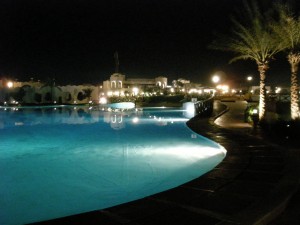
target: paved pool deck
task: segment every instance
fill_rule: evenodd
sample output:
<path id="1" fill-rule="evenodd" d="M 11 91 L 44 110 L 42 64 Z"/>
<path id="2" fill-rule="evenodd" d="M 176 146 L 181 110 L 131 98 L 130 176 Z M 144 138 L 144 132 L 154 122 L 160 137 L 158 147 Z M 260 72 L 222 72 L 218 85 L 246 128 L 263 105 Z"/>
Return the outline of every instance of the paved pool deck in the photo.
<path id="1" fill-rule="evenodd" d="M 260 134 L 259 130 L 254 129 L 248 123 L 244 123 L 243 113 L 246 106 L 244 101 L 222 103 L 215 101 L 213 117 L 208 119 L 195 117 L 188 122 L 188 126 L 196 132 L 217 142 L 226 148 L 227 156 L 219 165 L 207 174 L 176 188 L 142 199 L 110 208 L 58 219 L 36 223 L 35 225 L 55 225 L 59 224 L 70 225 L 119 225 L 123 224 L 132 225 L 206 225 L 262 225 L 266 224 L 279 225 L 289 225 L 300 224 L 299 208 L 300 196 L 298 189 L 300 175 L 300 150 L 274 144 Z"/>

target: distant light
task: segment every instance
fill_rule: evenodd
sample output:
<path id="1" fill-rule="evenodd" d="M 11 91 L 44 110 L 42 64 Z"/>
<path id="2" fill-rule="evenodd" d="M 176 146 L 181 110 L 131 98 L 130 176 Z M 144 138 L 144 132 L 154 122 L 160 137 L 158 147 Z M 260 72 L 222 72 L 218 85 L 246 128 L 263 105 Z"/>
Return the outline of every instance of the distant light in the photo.
<path id="1" fill-rule="evenodd" d="M 135 86 L 132 90 L 135 96 L 136 95 L 137 95 L 139 91 L 140 90 L 136 87 Z"/>
<path id="2" fill-rule="evenodd" d="M 74 104 L 78 103 L 76 102 L 78 101 L 74 101 Z"/>
<path id="3" fill-rule="evenodd" d="M 253 109 L 252 114 L 258 114 L 258 109 Z"/>
<path id="4" fill-rule="evenodd" d="M 217 87 L 216 88 L 223 91 L 223 93 L 227 93 L 229 90 L 229 86 L 227 85 L 217 85 Z"/>
<path id="5" fill-rule="evenodd" d="M 54 105 L 55 104 L 58 102 L 54 101 Z"/>
<path id="6" fill-rule="evenodd" d="M 216 75 L 215 74 L 212 78 L 212 82 L 214 83 L 218 83 L 220 80 L 220 76 Z"/>
<path id="7" fill-rule="evenodd" d="M 14 87 L 13 86 L 13 82 L 12 81 L 8 81 L 7 83 L 7 87 L 10 88 Z"/>
<path id="8" fill-rule="evenodd" d="M 100 104 L 107 104 L 107 99 L 105 97 L 101 97 L 99 101 Z"/>
<path id="9" fill-rule="evenodd" d="M 253 77 L 252 76 L 248 76 L 247 79 L 248 81 L 252 81 L 253 79 Z"/>

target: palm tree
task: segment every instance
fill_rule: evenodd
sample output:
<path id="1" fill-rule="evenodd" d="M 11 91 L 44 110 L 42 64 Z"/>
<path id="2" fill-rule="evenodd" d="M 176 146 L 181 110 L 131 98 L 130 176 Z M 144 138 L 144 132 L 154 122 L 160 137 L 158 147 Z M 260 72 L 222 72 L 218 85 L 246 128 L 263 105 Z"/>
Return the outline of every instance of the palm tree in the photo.
<path id="1" fill-rule="evenodd" d="M 277 43 L 265 21 L 267 21 L 258 9 L 257 4 L 253 3 L 251 7 L 245 3 L 245 10 L 247 18 L 249 22 L 244 24 L 233 18 L 232 20 L 233 24 L 233 29 L 230 36 L 224 36 L 216 40 L 212 43 L 210 47 L 214 49 L 226 51 L 230 51 L 235 53 L 235 57 L 230 60 L 230 63 L 239 60 L 247 60 L 249 59 L 256 62 L 258 69 L 260 77 L 260 87 L 259 110 L 259 119 L 261 120 L 265 117 L 266 97 L 265 82 L 266 76 L 266 72 L 269 68 L 269 63 L 273 58 L 275 54 L 282 50 L 282 46 Z"/>
<path id="2" fill-rule="evenodd" d="M 300 61 L 300 17 L 296 17 L 290 10 L 288 5 L 277 4 L 276 11 L 278 14 L 278 21 L 271 23 L 271 27 L 279 41 L 288 52 L 287 58 L 290 65 L 291 71 L 291 85 L 290 89 L 291 93 L 291 119 L 295 120 L 300 118 L 299 107 L 298 81 L 297 79 L 298 69 Z"/>

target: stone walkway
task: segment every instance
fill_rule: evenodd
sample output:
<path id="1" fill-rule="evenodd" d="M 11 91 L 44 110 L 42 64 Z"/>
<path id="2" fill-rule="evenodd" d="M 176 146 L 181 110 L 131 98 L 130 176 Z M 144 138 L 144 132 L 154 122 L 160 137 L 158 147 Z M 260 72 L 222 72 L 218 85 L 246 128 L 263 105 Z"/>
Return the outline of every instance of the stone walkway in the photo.
<path id="1" fill-rule="evenodd" d="M 195 117 L 188 122 L 188 126 L 198 133 L 211 139 L 225 147 L 228 152 L 226 158 L 215 169 L 204 175 L 179 187 L 139 200 L 103 210 L 96 211 L 54 220 L 36 223 L 42 225 L 62 224 L 67 225 L 118 225 L 122 224 L 135 225 L 185 225 L 234 225 L 267 224 L 275 218 L 284 210 L 292 195 L 296 192 L 299 182 L 299 151 L 294 151 L 274 145 L 253 132 L 252 128 L 241 120 L 241 113 L 244 109 L 244 102 L 237 102 L 233 103 L 226 103 L 230 109 L 216 121 L 217 125 L 210 120 Z M 227 109 L 217 101 L 214 108 L 217 115 Z"/>

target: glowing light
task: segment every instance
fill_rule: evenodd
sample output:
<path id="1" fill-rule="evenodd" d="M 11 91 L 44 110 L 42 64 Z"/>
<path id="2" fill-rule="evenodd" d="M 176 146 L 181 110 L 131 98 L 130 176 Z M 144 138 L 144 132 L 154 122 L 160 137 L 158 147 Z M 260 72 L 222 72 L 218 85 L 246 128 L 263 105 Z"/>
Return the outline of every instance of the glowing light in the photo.
<path id="1" fill-rule="evenodd" d="M 74 101 L 74 104 L 78 103 L 76 102 L 78 101 Z"/>
<path id="2" fill-rule="evenodd" d="M 107 99 L 105 97 L 101 97 L 99 101 L 100 104 L 107 104 Z"/>
<path id="3" fill-rule="evenodd" d="M 258 114 L 258 109 L 253 109 L 252 114 Z"/>
<path id="4" fill-rule="evenodd" d="M 220 80 L 220 76 L 216 75 L 215 74 L 212 78 L 212 82 L 214 83 L 218 83 Z"/>
<path id="5" fill-rule="evenodd" d="M 13 82 L 12 81 L 8 81 L 7 83 L 7 87 L 10 88 L 14 87 L 13 86 Z"/>
<path id="6" fill-rule="evenodd" d="M 132 120 L 133 123 L 138 123 L 139 122 L 139 118 L 138 117 L 134 117 Z"/>
<path id="7" fill-rule="evenodd" d="M 173 93 L 174 92 L 174 88 L 172 88 L 169 90 Z"/>
<path id="8" fill-rule="evenodd" d="M 229 86 L 227 85 L 217 85 L 217 87 L 215 87 L 223 92 L 221 93 L 228 93 L 229 89 Z"/>
<path id="9" fill-rule="evenodd" d="M 199 92 L 195 89 L 190 89 L 188 93 L 196 93 Z"/>
<path id="10" fill-rule="evenodd" d="M 131 89 L 133 90 L 132 91 L 134 95 L 137 95 L 139 91 L 140 90 L 136 87 L 135 87 Z"/>
<path id="11" fill-rule="evenodd" d="M 107 94 L 108 96 L 112 96 L 113 92 L 112 91 L 108 91 Z"/>
<path id="12" fill-rule="evenodd" d="M 247 79 L 248 81 L 252 81 L 253 79 L 253 77 L 252 76 L 248 76 Z"/>
<path id="13" fill-rule="evenodd" d="M 281 92 L 281 88 L 280 87 L 276 87 L 275 93 L 280 93 Z"/>

